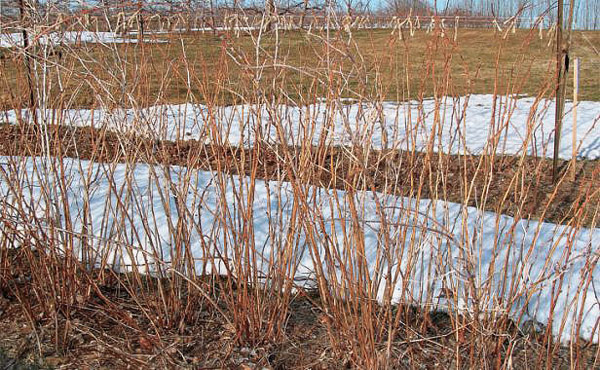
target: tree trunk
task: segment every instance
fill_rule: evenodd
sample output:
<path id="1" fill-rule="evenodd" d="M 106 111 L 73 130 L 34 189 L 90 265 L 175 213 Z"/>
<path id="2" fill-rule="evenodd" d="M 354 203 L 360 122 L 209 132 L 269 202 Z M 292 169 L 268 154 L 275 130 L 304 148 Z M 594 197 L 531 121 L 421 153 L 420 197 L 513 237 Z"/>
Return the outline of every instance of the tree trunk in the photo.
<path id="1" fill-rule="evenodd" d="M 138 5 L 138 13 L 137 17 L 138 27 L 138 43 L 142 44 L 143 43 L 144 33 L 144 29 L 143 8 L 143 2 L 139 0 Z"/>
<path id="2" fill-rule="evenodd" d="M 304 26 L 306 14 L 308 10 L 308 4 L 309 4 L 308 0 L 304 0 L 304 8 L 300 18 L 300 28 L 304 30 Z"/>
<path id="3" fill-rule="evenodd" d="M 265 9 L 265 16 L 266 20 L 265 27 L 265 31 L 270 31 L 272 27 L 272 18 L 274 14 L 275 10 L 275 7 L 274 0 L 266 0 Z"/>

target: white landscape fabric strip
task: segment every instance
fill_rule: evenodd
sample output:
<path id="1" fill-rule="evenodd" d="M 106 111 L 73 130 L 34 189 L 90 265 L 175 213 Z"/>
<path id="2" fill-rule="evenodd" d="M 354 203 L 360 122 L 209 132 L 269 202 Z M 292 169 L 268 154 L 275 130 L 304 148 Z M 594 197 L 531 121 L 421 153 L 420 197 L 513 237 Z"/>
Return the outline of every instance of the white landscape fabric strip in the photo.
<path id="1" fill-rule="evenodd" d="M 332 145 L 371 145 L 375 148 L 406 149 L 427 150 L 456 154 L 480 154 L 493 151 L 500 154 L 526 154 L 541 157 L 553 157 L 554 117 L 554 102 L 549 100 L 537 100 L 533 98 L 513 98 L 499 97 L 495 100 L 492 95 L 472 95 L 468 97 L 454 98 L 448 97 L 437 100 L 412 101 L 404 103 L 386 102 L 378 105 L 347 102 L 332 104 L 318 103 L 300 107 L 285 105 L 242 105 L 211 107 L 190 104 L 154 106 L 142 109 L 88 110 L 65 110 L 62 116 L 45 111 L 47 117 L 64 117 L 60 123 L 65 125 L 103 127 L 121 132 L 128 132 L 163 140 L 194 140 L 238 146 L 251 146 L 258 134 L 266 140 L 274 143 L 283 141 L 293 145 L 318 144 L 321 139 Z M 578 159 L 600 159 L 600 102 L 583 101 L 578 104 Z M 566 160 L 572 158 L 572 102 L 566 102 L 559 157 Z M 4 113 L 10 122 L 16 122 L 16 112 L 10 111 Z M 281 130 L 277 131 L 274 121 L 281 125 Z M 22 111 L 23 117 L 27 117 L 27 111 Z"/>
<path id="2" fill-rule="evenodd" d="M 54 199 L 68 199 L 72 231 L 93 234 L 86 248 L 97 252 L 91 259 L 97 262 L 105 255 L 115 268 L 128 269 L 133 264 L 144 265 L 141 270 L 152 273 L 157 259 L 169 263 L 177 251 L 190 250 L 195 260 L 196 274 L 214 271 L 205 258 L 222 256 L 215 269 L 225 273 L 225 260 L 235 257 L 245 258 L 240 249 L 245 243 L 242 231 L 250 235 L 257 252 L 257 268 L 267 275 L 270 258 L 274 266 L 283 266 L 281 248 L 287 242 L 297 242 L 295 258 L 298 268 L 293 276 L 300 281 L 314 280 L 315 266 L 309 248 L 313 239 L 322 260 L 337 253 L 342 256 L 333 270 L 325 271 L 326 275 L 341 277 L 340 261 L 350 257 L 354 264 L 364 260 L 372 279 L 378 272 L 383 282 L 374 288 L 379 299 L 383 299 L 386 272 L 401 273 L 396 285 L 388 287 L 393 293 L 393 300 L 417 304 L 432 304 L 432 309 L 452 307 L 473 313 L 475 305 L 482 312 L 505 310 L 513 317 L 547 324 L 552 302 L 556 302 L 552 331 L 566 342 L 578 334 L 597 343 L 599 335 L 595 326 L 600 318 L 600 269 L 597 265 L 600 245 L 600 229 L 573 228 L 562 225 L 517 219 L 450 202 L 412 199 L 371 192 L 348 193 L 343 191 L 306 186 L 301 199 L 295 196 L 289 182 L 257 181 L 250 198 L 248 178 L 177 167 L 152 166 L 145 164 L 98 164 L 72 159 L 62 160 L 64 172 L 44 175 L 45 170 L 61 162 L 37 157 L 0 157 L 0 192 L 4 231 L 7 222 L 25 225 L 33 220 L 9 219 L 16 206 L 21 206 L 28 217 L 42 217 L 48 202 L 42 196 L 42 185 L 49 180 L 48 189 L 59 189 L 53 181 L 64 178 L 69 190 Z M 443 298 L 444 286 L 458 293 L 456 300 Z M 89 199 L 86 229 L 82 226 L 84 199 Z M 353 243 L 357 234 L 364 240 L 364 256 Z M 22 188 L 9 187 L 8 174 L 18 178 Z M 349 204 L 356 205 L 359 222 L 353 224 Z M 315 223 L 313 229 L 307 227 L 306 220 L 323 220 Z M 304 212 L 304 221 L 291 219 Z M 410 253 L 414 257 L 409 265 L 406 256 Z M 66 225 L 64 212 L 60 212 L 62 223 Z M 76 240 L 75 249 L 78 254 L 81 248 Z M 342 226 L 351 237 L 346 239 Z"/>
<path id="3" fill-rule="evenodd" d="M 226 31 L 238 31 L 243 32 L 256 31 L 261 28 L 257 26 L 243 26 L 231 27 L 217 26 L 215 27 L 193 27 L 189 29 L 185 28 L 175 28 L 171 30 L 164 29 L 162 30 L 148 30 L 144 32 L 144 34 L 161 35 L 175 34 L 180 33 L 184 33 L 189 31 L 194 32 L 210 32 L 215 31 L 219 32 Z M 137 35 L 139 31 L 132 31 L 128 33 L 131 35 Z"/>
<path id="4" fill-rule="evenodd" d="M 137 43 L 139 39 L 135 38 L 123 37 L 113 32 L 103 31 L 94 32 L 92 31 L 69 31 L 59 32 L 58 31 L 47 34 L 40 35 L 39 41 L 43 46 L 50 42 L 54 45 L 65 44 L 71 44 L 79 42 L 86 43 L 100 43 L 104 44 L 113 43 Z M 9 47 L 23 47 L 23 37 L 22 33 L 0 34 L 0 47 L 8 48 Z M 156 42 L 160 40 L 144 40 L 144 42 Z M 33 40 L 36 36 L 30 33 L 29 38 Z"/>

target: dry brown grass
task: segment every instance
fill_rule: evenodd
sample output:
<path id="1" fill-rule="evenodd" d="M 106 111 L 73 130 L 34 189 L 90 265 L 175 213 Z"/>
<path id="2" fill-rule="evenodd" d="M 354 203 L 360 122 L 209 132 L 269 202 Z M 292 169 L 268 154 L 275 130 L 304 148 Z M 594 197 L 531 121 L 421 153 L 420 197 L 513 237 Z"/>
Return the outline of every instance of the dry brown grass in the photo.
<path id="1" fill-rule="evenodd" d="M 493 31 L 485 29 L 460 29 L 457 44 L 450 39 L 440 42 L 432 42 L 432 38 L 423 31 L 417 31 L 415 36 L 400 40 L 388 30 L 355 31 L 351 44 L 347 34 L 340 33 L 329 43 L 340 51 L 330 61 L 330 68 L 347 77 L 334 88 L 342 97 L 355 98 L 362 97 L 398 101 L 439 93 L 442 84 L 449 81 L 451 88 L 447 93 L 457 95 L 472 93 L 500 94 L 519 93 L 535 96 L 543 91 L 550 95 L 554 62 L 546 34 L 540 41 L 535 31 L 519 30 L 505 39 Z M 132 94 L 137 104 L 178 103 L 190 101 L 229 104 L 241 102 L 239 87 L 253 83 L 254 71 L 233 62 L 228 52 L 236 56 L 243 63 L 254 62 L 254 40 L 246 34 L 239 38 L 227 33 L 195 32 L 191 34 L 149 35 L 148 38 L 169 42 L 143 45 L 117 44 L 112 51 L 103 46 L 90 44 L 79 47 L 76 53 L 66 53 L 60 63 L 73 72 L 63 83 L 63 89 L 72 92 L 74 107 L 101 105 L 94 93 L 102 82 L 106 82 L 117 99 L 113 104 L 131 106 L 125 94 Z M 287 65 L 295 69 L 271 67 L 276 41 L 272 34 L 263 36 L 261 61 L 266 67 L 262 73 L 262 79 L 270 82 L 262 87 L 265 94 L 285 94 L 292 99 L 310 101 L 313 95 L 326 96 L 326 88 L 315 85 L 318 78 L 326 81 L 327 67 L 325 58 L 327 44 L 322 41 L 323 33 L 314 32 L 309 36 L 303 31 L 282 32 L 277 41 L 280 65 Z M 580 100 L 600 100 L 600 79 L 596 73 L 600 65 L 600 57 L 593 48 L 600 49 L 600 31 L 576 31 L 570 56 L 581 58 Z M 0 75 L 4 87 L 0 98 L 5 109 L 26 97 L 21 60 L 8 57 L 3 62 Z M 86 59 L 85 68 L 77 61 L 80 57 Z M 194 78 L 188 87 L 188 70 Z M 114 75 L 123 66 L 125 75 Z M 56 87 L 54 91 L 57 100 L 60 93 Z M 57 62 L 57 56 L 51 56 L 52 61 Z M 567 87 L 569 97 L 573 88 Z"/>

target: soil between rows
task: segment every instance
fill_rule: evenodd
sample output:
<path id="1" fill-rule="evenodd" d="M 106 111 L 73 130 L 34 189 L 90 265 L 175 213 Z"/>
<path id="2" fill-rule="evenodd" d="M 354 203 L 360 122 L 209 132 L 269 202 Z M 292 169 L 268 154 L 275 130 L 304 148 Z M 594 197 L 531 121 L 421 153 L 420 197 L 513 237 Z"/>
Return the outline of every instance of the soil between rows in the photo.
<path id="1" fill-rule="evenodd" d="M 343 369 L 360 368 L 350 352 L 333 348 L 327 325 L 328 315 L 322 312 L 320 297 L 316 291 L 299 290 L 286 308 L 288 314 L 283 335 L 275 340 L 240 341 L 235 328 L 210 305 L 203 303 L 200 293 L 185 284 L 177 285 L 177 279 L 164 281 L 146 274 L 141 285 L 131 284 L 132 275 L 110 271 L 78 269 L 74 277 L 77 282 L 76 298 L 71 302 L 66 296 L 53 308 L 52 294 L 38 279 L 62 277 L 61 268 L 67 263 L 28 249 L 12 249 L 0 254 L 0 261 L 6 270 L 0 276 L 0 363 L 3 369 L 167 369 Z M 442 311 L 429 311 L 408 305 L 395 305 L 391 313 L 400 317 L 399 326 L 390 347 L 391 358 L 390 369 L 439 368 L 477 368 L 509 363 L 511 368 L 526 369 L 545 367 L 554 369 L 593 368 L 600 362 L 600 352 L 597 344 L 580 339 L 571 347 L 547 338 L 548 329 L 539 323 L 517 327 L 512 320 L 499 318 L 493 325 L 455 313 L 451 315 Z M 160 312 L 162 289 L 178 291 L 180 302 L 170 302 L 178 313 L 169 319 L 149 316 L 149 312 Z M 196 279 L 196 283 L 211 290 L 217 301 L 230 291 L 219 291 L 227 282 L 217 282 L 228 277 L 203 276 Z M 358 338 L 346 336 L 353 330 L 346 327 L 335 338 L 341 346 Z M 49 276 L 39 272 L 43 265 L 51 271 Z M 231 307 L 221 304 L 221 309 L 230 314 Z M 372 314 L 385 315 L 383 310 Z M 49 300 L 41 302 L 45 295 Z"/>
<path id="2" fill-rule="evenodd" d="M 353 191 L 366 190 L 425 199 L 442 199 L 520 218 L 528 218 L 561 224 L 571 222 L 576 226 L 595 227 L 594 217 L 600 204 L 600 160 L 577 160 L 575 178 L 571 177 L 568 161 L 559 161 L 560 174 L 568 173 L 555 185 L 552 180 L 552 163 L 550 159 L 531 157 L 454 155 L 344 147 L 314 147 L 306 148 L 258 144 L 251 148 L 206 144 L 196 141 L 161 141 L 86 127 L 49 126 L 48 132 L 51 156 L 76 158 L 98 162 L 142 162 L 165 165 L 175 165 L 242 175 L 254 175 L 260 179 L 289 181 L 293 179 L 309 185 Z M 41 129 L 32 125 L 1 125 L 0 130 L 0 156 L 44 156 Z"/>

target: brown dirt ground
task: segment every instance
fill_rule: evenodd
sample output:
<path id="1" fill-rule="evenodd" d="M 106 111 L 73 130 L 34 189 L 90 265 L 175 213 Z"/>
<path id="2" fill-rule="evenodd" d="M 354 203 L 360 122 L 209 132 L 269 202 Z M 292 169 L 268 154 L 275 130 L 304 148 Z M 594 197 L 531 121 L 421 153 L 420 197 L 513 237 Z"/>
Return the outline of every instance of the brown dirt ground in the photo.
<path id="1" fill-rule="evenodd" d="M 157 141 L 119 134 L 110 131 L 87 128 L 71 128 L 63 126 L 50 126 L 49 132 L 52 155 L 77 158 L 99 162 L 142 162 L 184 166 L 249 175 L 255 170 L 257 178 L 289 180 L 293 177 L 304 183 L 325 187 L 349 190 L 373 190 L 412 197 L 443 199 L 521 218 L 529 218 L 556 223 L 569 223 L 589 227 L 597 224 L 600 199 L 600 161 L 577 161 L 575 179 L 565 174 L 556 186 L 552 180 L 552 160 L 532 157 L 497 156 L 490 157 L 416 153 L 400 151 L 379 151 L 345 147 L 307 148 L 260 145 L 247 149 L 226 146 L 206 145 L 197 141 Z M 0 155 L 43 155 L 39 128 L 26 125 L 1 125 L 0 130 Z M 559 161 L 559 171 L 562 175 L 567 171 L 568 161 Z"/>
<path id="2" fill-rule="evenodd" d="M 43 290 L 35 282 L 35 275 L 30 266 L 49 261 L 33 251 L 4 250 L 1 260 L 5 268 L 0 275 L 0 341 L 6 368 L 121 369 L 130 368 L 259 369 L 327 369 L 356 368 L 349 352 L 332 349 L 319 304 L 319 299 L 315 292 L 301 291 L 290 301 L 288 319 L 282 336 L 275 340 L 252 344 L 239 343 L 228 325 L 214 309 L 194 298 L 186 300 L 193 292 L 182 289 L 181 300 L 193 303 L 193 314 L 176 327 L 160 326 L 148 319 L 147 312 L 154 312 L 152 294 L 158 294 L 159 279 L 144 276 L 144 292 L 138 291 L 134 300 L 125 282 L 128 277 L 121 274 L 79 270 L 76 279 L 83 282 L 81 290 L 72 304 L 65 303 L 45 313 L 38 295 Z M 512 369 L 539 368 L 540 363 L 556 369 L 568 369 L 576 358 L 579 368 L 591 368 L 600 361 L 598 345 L 581 342 L 575 352 L 556 343 L 545 341 L 544 328 L 519 330 L 511 321 L 499 321 L 499 331 L 490 336 L 482 333 L 490 327 L 459 316 L 452 318 L 444 312 L 424 312 L 412 307 L 399 306 L 393 309 L 400 310 L 400 325 L 390 350 L 394 358 L 391 368 L 471 368 L 504 362 L 508 356 L 512 356 Z M 55 261 L 58 265 L 50 267 L 64 266 L 65 261 Z M 204 282 L 209 285 L 211 277 L 204 277 Z M 138 299 L 145 293 L 147 300 Z M 552 349 L 547 363 L 548 348 Z M 84 283 L 93 280 L 97 285 Z"/>

